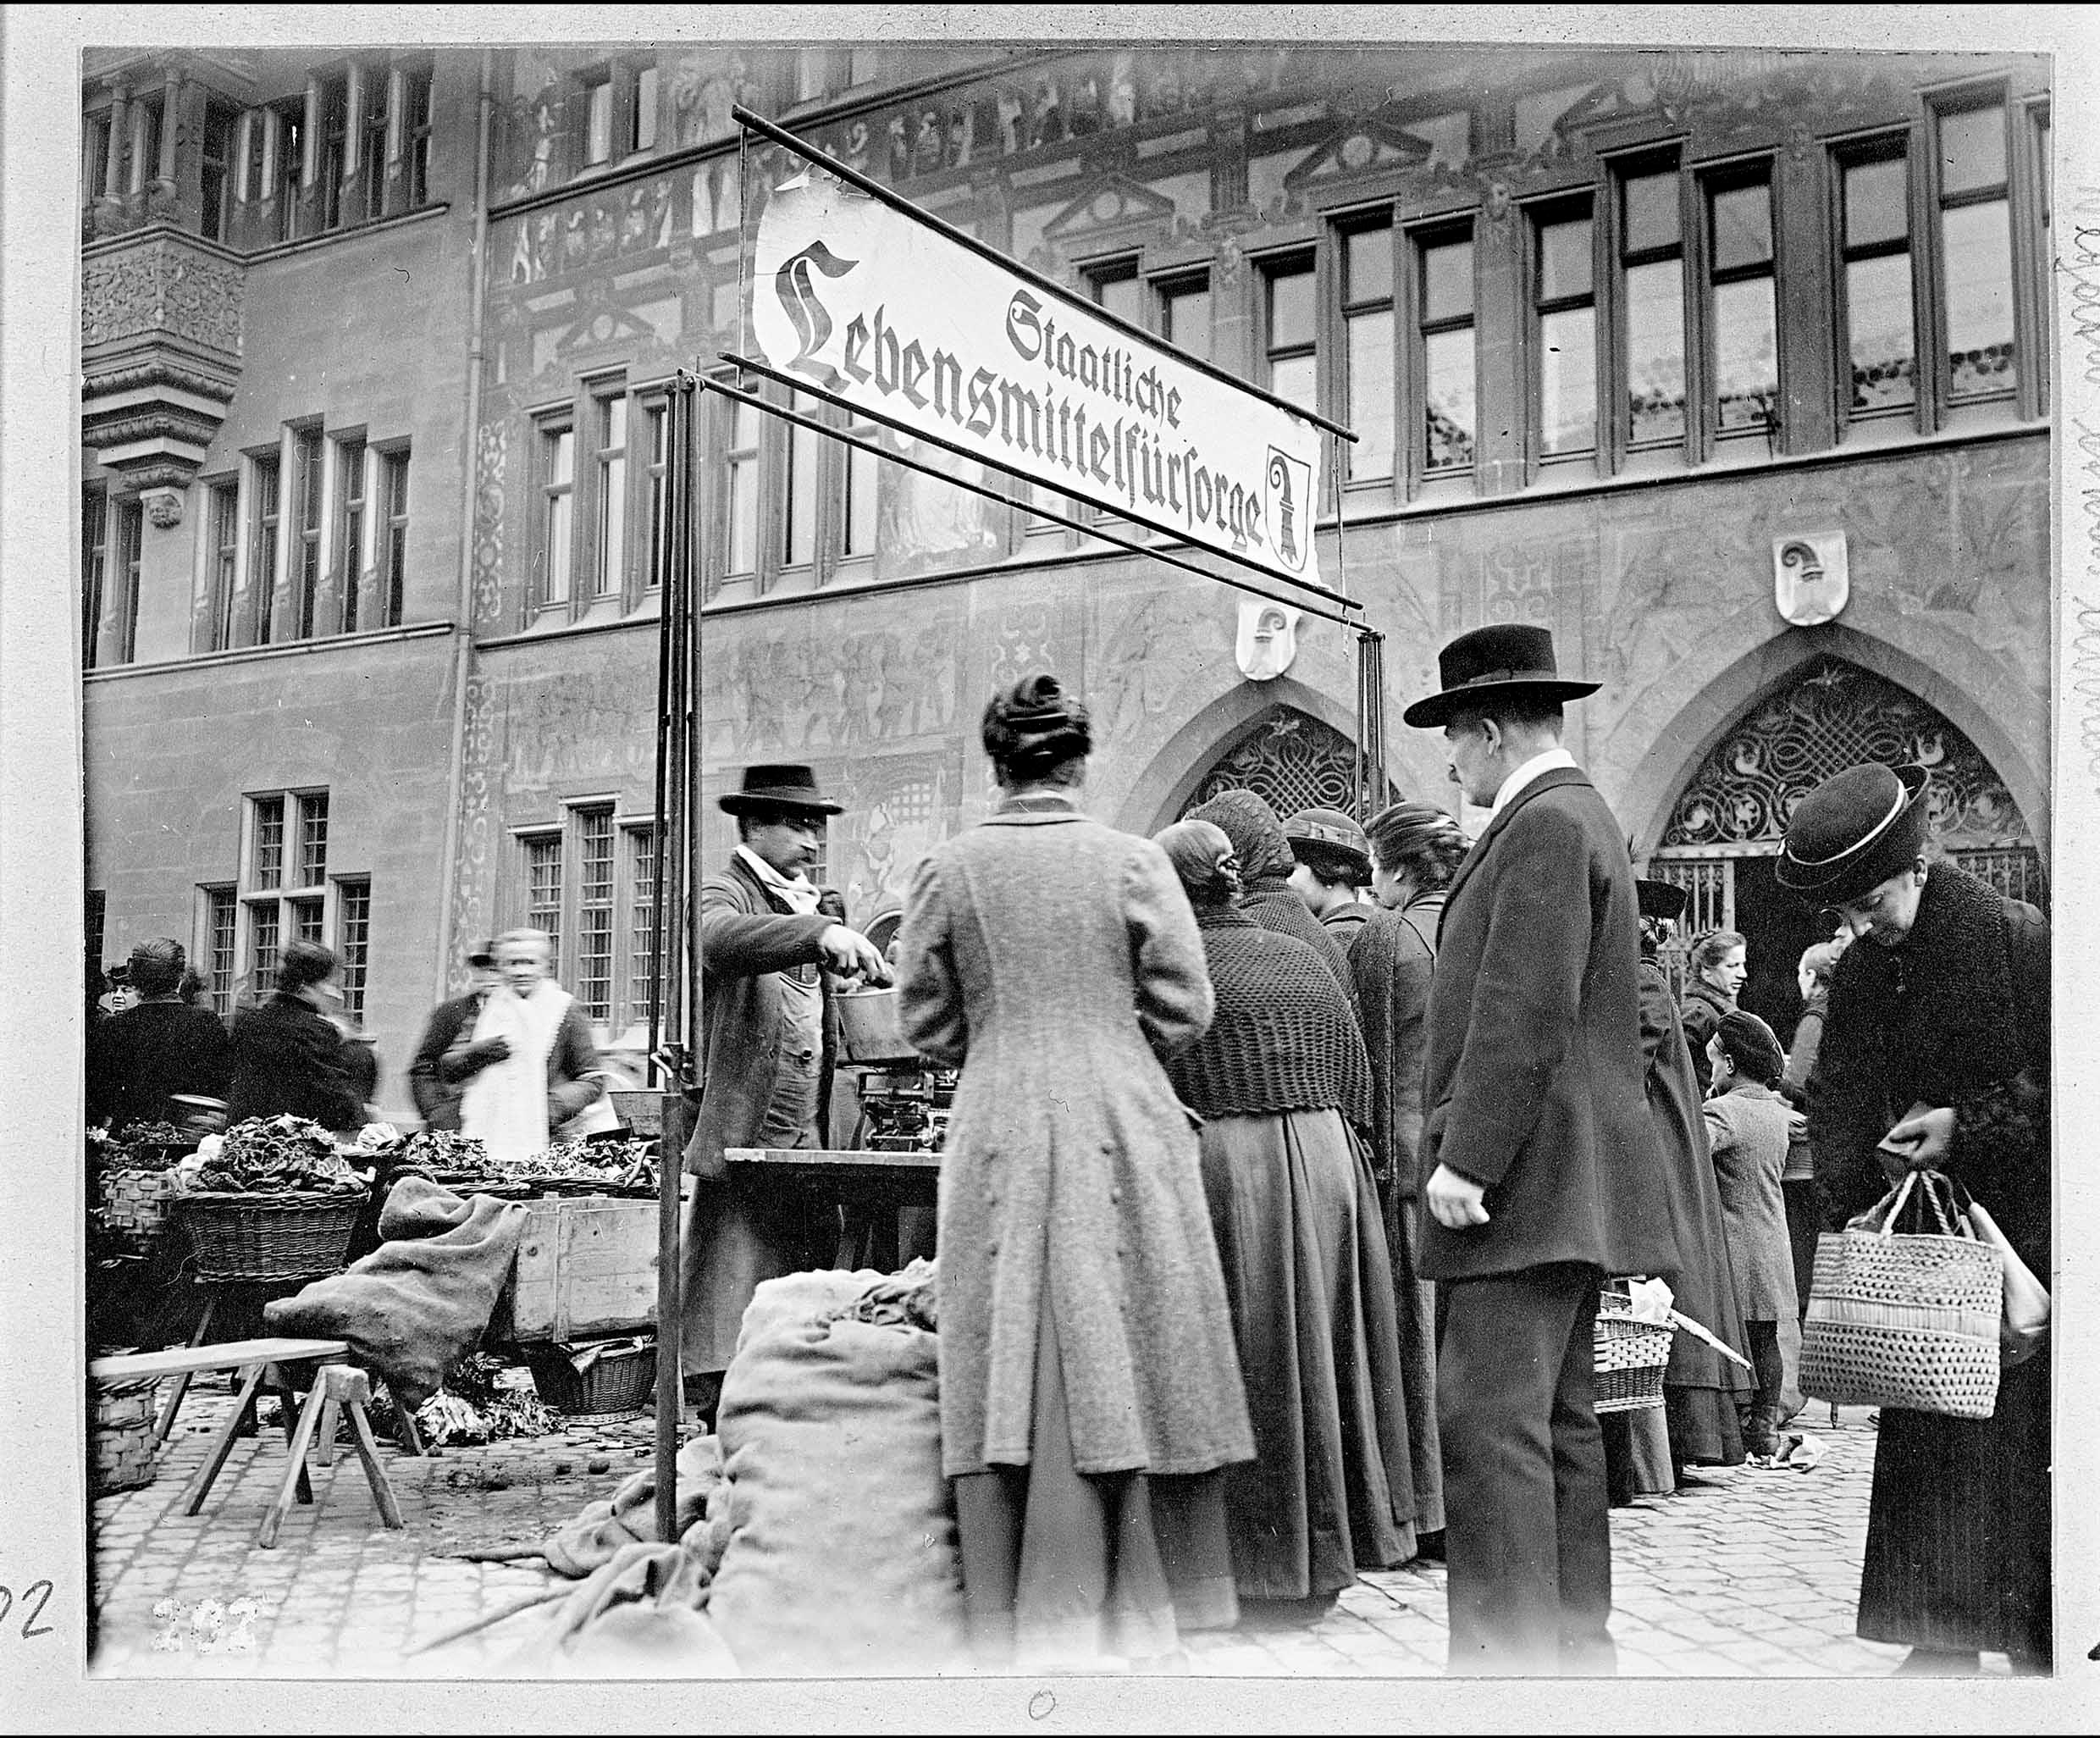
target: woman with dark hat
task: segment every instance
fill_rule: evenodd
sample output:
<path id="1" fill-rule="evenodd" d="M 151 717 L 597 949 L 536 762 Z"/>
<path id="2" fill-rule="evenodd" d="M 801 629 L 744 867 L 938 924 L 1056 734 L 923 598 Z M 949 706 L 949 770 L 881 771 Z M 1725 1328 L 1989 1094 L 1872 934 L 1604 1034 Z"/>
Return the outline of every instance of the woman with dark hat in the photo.
<path id="1" fill-rule="evenodd" d="M 1257 925 L 1308 943 L 1330 970 L 1355 1008 L 1356 992 L 1343 947 L 1310 911 L 1290 881 L 1298 862 L 1274 811 L 1261 795 L 1247 789 L 1224 790 L 1191 811 L 1183 818 L 1204 820 L 1219 827 L 1230 839 L 1241 866 L 1242 906 Z"/>
<path id="2" fill-rule="evenodd" d="M 1283 832 L 1297 864 L 1289 879 L 1305 905 L 1346 955 L 1372 911 L 1357 894 L 1372 878 L 1372 866 L 1364 831 L 1351 817 L 1338 811 L 1315 807 L 1297 811 L 1282 822 Z"/>
<path id="3" fill-rule="evenodd" d="M 169 1097 L 178 1094 L 224 1099 L 229 1081 L 230 1055 L 226 1027 L 212 1009 L 188 1005 L 180 992 L 185 969 L 185 949 L 172 938 L 138 943 L 130 955 L 130 977 L 141 999 L 122 1012 L 108 1017 L 89 1049 L 88 1121 L 108 1121 L 113 1128 L 170 1119 Z"/>
<path id="4" fill-rule="evenodd" d="M 230 1036 L 232 1065 L 227 1115 L 229 1124 L 288 1114 L 311 1121 L 332 1132 L 354 1131 L 365 1121 L 363 1061 L 326 1012 L 340 966 L 334 952 L 321 944 L 296 939 L 285 945 L 279 958 L 275 992 L 267 1001 L 237 1012 Z"/>
<path id="5" fill-rule="evenodd" d="M 1414 1556 L 1416 1514 L 1391 1275 L 1373 1179 L 1344 1123 L 1369 1124 L 1370 1071 L 1356 1021 L 1330 974 L 1303 942 L 1261 928 L 1238 905 L 1238 872 L 1230 839 L 1213 824 L 1187 819 L 1157 835 L 1194 905 L 1216 1007 L 1208 1032 L 1166 1065 L 1180 1099 L 1202 1117 L 1202 1168 L 1255 1436 L 1256 1461 L 1230 1469 L 1224 1482 L 1235 1584 L 1242 1602 L 1260 1601 L 1273 1615 L 1317 1619 L 1361 1569 L 1391 1567 Z"/>
<path id="6" fill-rule="evenodd" d="M 1393 1281 L 1409 1428 L 1417 1529 L 1427 1552 L 1440 1551 L 1444 1519 L 1440 1453 L 1435 1418 L 1434 1290 L 1417 1274 L 1418 1150 L 1421 1135 L 1424 1027 L 1438 927 L 1448 888 L 1469 846 L 1464 834 L 1447 812 L 1423 801 L 1401 801 L 1373 815 L 1366 829 L 1376 905 L 1349 950 L 1373 1086 L 1373 1163 L 1379 1180 Z"/>
<path id="7" fill-rule="evenodd" d="M 1988 1210 L 2020 1257 L 2044 1281 L 2051 1270 L 2049 931 L 2042 914 L 1929 853 L 1926 770 L 1864 764 L 1836 775 L 1796 805 L 1776 872 L 1781 885 L 1841 917 L 1855 938 L 1835 969 L 1810 1112 L 1810 1133 L 1833 1227 L 1873 1203 L 1907 1168 L 1944 1173 Z M 1865 1639 L 1911 1645 L 1904 1673 L 1973 1673 L 1981 1652 L 2006 1652 L 2016 1670 L 2048 1671 L 2051 1657 L 2050 1357 L 2047 1351 L 2003 1371 L 1993 1416 L 1977 1421 L 1886 1407 L 1881 1413 L 1857 1628 Z"/>
<path id="8" fill-rule="evenodd" d="M 1742 1353 L 1749 1350 L 1716 1176 L 1707 1140 L 1699 1085 L 1683 1020 L 1660 960 L 1665 927 L 1680 918 L 1688 898 L 1682 886 L 1644 877 L 1636 881 L 1641 931 L 1639 983 L 1646 1099 L 1665 1161 L 1668 1202 L 1681 1264 L 1671 1281 L 1679 1310 Z M 1627 1501 L 1636 1491 L 1661 1494 L 1698 1482 L 1676 1469 L 1741 1464 L 1745 1456 L 1738 1409 L 1752 1388 L 1741 1370 L 1691 1333 L 1675 1332 L 1664 1379 L 1666 1463 L 1657 1469 L 1644 1434 L 1654 1426 L 1644 1416 L 1607 1431 L 1608 1442 L 1624 1428 L 1631 1460 L 1613 1466 L 1615 1496 Z"/>
<path id="9" fill-rule="evenodd" d="M 896 948 L 903 1034 L 935 1063 L 959 1069 L 938 1179 L 939 1345 L 943 1466 L 953 1485 L 966 1609 L 981 1661 L 1034 1667 L 1176 1657 L 1181 1628 L 1230 1626 L 1237 1615 L 1225 1522 L 1224 1469 L 1254 1453 L 1223 1277 L 1205 1200 L 1196 1136 L 1162 1065 L 1208 1025 L 1213 1000 L 1193 913 L 1162 850 L 1088 818 L 1076 805 L 1092 736 L 1086 709 L 1045 674 L 1001 690 L 985 708 L 981 737 L 1002 793 L 988 820 L 935 848 L 914 870 Z"/>

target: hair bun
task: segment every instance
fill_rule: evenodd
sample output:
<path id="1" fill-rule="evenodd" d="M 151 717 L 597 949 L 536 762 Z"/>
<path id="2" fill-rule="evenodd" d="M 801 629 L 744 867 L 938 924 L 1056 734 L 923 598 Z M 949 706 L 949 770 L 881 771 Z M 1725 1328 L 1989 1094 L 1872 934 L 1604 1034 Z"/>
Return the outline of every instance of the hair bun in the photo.
<path id="1" fill-rule="evenodd" d="M 1026 677 L 994 695 L 985 710 L 981 733 L 986 751 L 998 762 L 1020 761 L 1034 768 L 1090 752 L 1091 745 L 1090 717 L 1086 706 L 1067 693 L 1053 675 L 1039 673 Z"/>

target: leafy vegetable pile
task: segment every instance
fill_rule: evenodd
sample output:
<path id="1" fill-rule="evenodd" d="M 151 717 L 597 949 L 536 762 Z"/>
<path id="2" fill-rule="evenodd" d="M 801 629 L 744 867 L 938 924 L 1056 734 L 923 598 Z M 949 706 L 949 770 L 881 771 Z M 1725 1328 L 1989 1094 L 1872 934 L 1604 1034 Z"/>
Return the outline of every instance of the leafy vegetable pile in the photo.
<path id="1" fill-rule="evenodd" d="M 285 1115 L 273 1119 L 251 1119 L 229 1128 L 215 1155 L 204 1160 L 195 1172 L 191 1187 L 204 1192 L 266 1193 L 318 1193 L 347 1194 L 362 1193 L 368 1185 L 336 1153 L 333 1136 L 312 1121 Z"/>
<path id="2" fill-rule="evenodd" d="M 561 1429 L 561 1420 L 539 1398 L 535 1390 L 498 1359 L 479 1353 L 468 1353 L 448 1373 L 444 1387 L 423 1403 L 415 1416 L 426 1441 L 439 1445 L 471 1444 L 508 1438 L 544 1436 Z M 369 1407 L 375 1429 L 394 1430 L 395 1410 L 390 1395 L 382 1388 Z"/>
<path id="3" fill-rule="evenodd" d="M 559 1142 L 544 1152 L 502 1166 L 498 1174 L 506 1178 L 533 1181 L 585 1182 L 608 1186 L 655 1186 L 656 1180 L 655 1164 L 655 1143 L 648 1140 Z"/>
<path id="4" fill-rule="evenodd" d="M 397 1161 L 396 1169 L 417 1169 L 437 1176 L 484 1176 L 490 1170 L 484 1142 L 447 1129 L 423 1129 L 407 1141 Z"/>

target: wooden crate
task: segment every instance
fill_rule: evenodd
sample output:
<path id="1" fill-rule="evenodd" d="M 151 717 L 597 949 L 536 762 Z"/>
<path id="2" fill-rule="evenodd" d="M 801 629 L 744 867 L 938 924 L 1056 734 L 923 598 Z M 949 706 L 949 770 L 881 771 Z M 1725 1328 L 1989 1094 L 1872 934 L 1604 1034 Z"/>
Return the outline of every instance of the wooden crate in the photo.
<path id="1" fill-rule="evenodd" d="M 658 1204 L 653 1200 L 588 1196 L 540 1198 L 525 1203 L 528 1215 L 511 1276 L 490 1321 L 490 1337 L 516 1342 L 577 1339 L 630 1331 L 655 1326 L 658 1279 Z"/>

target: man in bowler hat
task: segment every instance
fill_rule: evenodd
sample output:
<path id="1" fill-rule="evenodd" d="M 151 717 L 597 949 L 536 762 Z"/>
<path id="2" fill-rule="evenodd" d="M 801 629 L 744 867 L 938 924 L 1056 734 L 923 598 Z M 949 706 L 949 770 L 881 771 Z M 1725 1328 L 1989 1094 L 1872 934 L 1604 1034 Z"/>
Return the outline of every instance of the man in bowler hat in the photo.
<path id="1" fill-rule="evenodd" d="M 832 1261 L 837 1226 L 818 1205 L 790 1190 L 729 1179 L 724 1152 L 730 1148 L 822 1149 L 837 1030 L 830 1004 L 832 977 L 887 983 L 887 967 L 867 939 L 821 908 L 824 893 L 804 872 L 820 855 L 828 817 L 843 808 L 820 794 L 810 767 L 793 764 L 749 767 L 738 790 L 721 796 L 721 807 L 736 818 L 740 840 L 726 870 L 704 882 L 699 894 L 705 1073 L 695 1126 L 684 1154 L 684 1168 L 698 1180 L 682 1251 L 682 1368 L 688 1395 L 706 1414 L 716 1403 L 746 1305 L 760 1281 Z"/>
<path id="2" fill-rule="evenodd" d="M 1598 684 L 1560 676 L 1547 630 L 1501 623 L 1461 635 L 1439 655 L 1442 689 L 1406 710 L 1408 725 L 1445 730 L 1451 779 L 1491 816 L 1449 890 L 1426 1019 L 1421 1275 L 1439 1283 L 1438 1413 L 1445 1483 L 1451 1671 L 1460 1674 L 1591 1674 L 1614 1670 L 1608 1506 L 1603 1442 L 1593 1404 L 1594 1320 L 1606 1275 L 1671 1273 L 1677 1266 L 1660 1154 L 1644 1094 L 1638 992 L 1639 916 L 1624 830 L 1561 743 L 1563 701 L 1593 694 Z"/>

